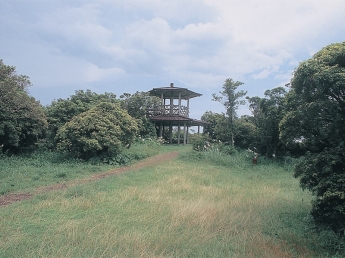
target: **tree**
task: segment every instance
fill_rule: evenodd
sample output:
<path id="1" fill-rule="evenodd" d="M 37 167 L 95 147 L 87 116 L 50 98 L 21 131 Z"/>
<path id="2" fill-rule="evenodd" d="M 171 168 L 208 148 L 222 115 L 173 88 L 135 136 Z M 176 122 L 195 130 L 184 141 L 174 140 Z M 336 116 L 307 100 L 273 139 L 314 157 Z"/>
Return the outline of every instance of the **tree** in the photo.
<path id="1" fill-rule="evenodd" d="M 1 59 L 0 62 L 0 144 L 2 152 L 17 153 L 32 148 L 43 135 L 47 125 L 47 123 L 42 106 L 32 97 L 28 95 L 27 90 L 31 84 L 28 76 L 20 75 L 16 75 L 15 67 L 5 65 Z"/>
<path id="2" fill-rule="evenodd" d="M 121 152 L 121 148 L 124 146 L 129 146 L 133 141 L 138 130 L 135 120 L 124 110 L 120 108 L 119 104 L 115 104 L 107 102 L 101 102 L 100 104 L 76 116 L 57 131 L 56 137 L 58 149 L 68 152 L 77 157 L 88 159 L 92 157 L 103 156 L 113 156 Z"/>
<path id="3" fill-rule="evenodd" d="M 104 102 L 115 103 L 119 102 L 118 101 L 115 94 L 111 93 L 98 94 L 90 90 L 82 91 L 84 90 L 79 90 L 74 92 L 76 93 L 67 99 L 62 99 L 54 100 L 50 105 L 45 108 L 45 111 L 49 125 L 48 137 L 48 141 L 54 148 L 55 144 L 54 139 L 59 128 L 61 128 L 64 124 L 68 122 L 74 117 L 94 107 L 98 104 Z"/>
<path id="4" fill-rule="evenodd" d="M 248 148 L 253 149 L 254 146 L 255 148 L 255 144 L 257 137 L 257 133 L 255 124 L 253 122 L 253 117 L 249 116 L 241 116 L 240 118 L 235 120 L 234 124 L 235 130 L 234 141 L 239 148 L 246 149 Z"/>
<path id="5" fill-rule="evenodd" d="M 253 120 L 256 127 L 256 141 L 255 146 L 258 152 L 265 155 L 269 157 L 275 156 L 279 156 L 285 154 L 285 148 L 282 142 L 279 137 L 279 124 L 284 115 L 284 106 L 285 96 L 287 92 L 283 87 L 278 87 L 271 90 L 266 90 L 264 94 L 266 96 L 263 98 L 257 97 L 247 97 L 249 104 L 249 108 L 253 115 Z"/>
<path id="6" fill-rule="evenodd" d="M 345 229 L 345 42 L 327 46 L 318 52 L 311 58 L 301 63 L 295 71 L 291 84 L 291 90 L 287 97 L 287 112 L 280 124 L 281 138 L 286 144 L 292 145 L 296 142 L 302 142 L 309 152 L 295 170 L 295 176 L 300 178 L 300 182 L 303 189 L 309 189 L 317 197 L 314 201 L 311 213 L 317 223 L 327 225 L 338 231 Z"/>
<path id="7" fill-rule="evenodd" d="M 138 91 L 133 94 L 125 93 L 119 97 L 123 100 L 121 100 L 121 107 L 126 110 L 132 117 L 136 119 L 139 127 L 139 134 L 143 137 L 154 137 L 157 135 L 153 123 L 148 119 L 146 115 L 148 109 L 157 107 L 161 105 L 161 101 L 159 97 L 152 96 L 147 92 L 138 92 Z"/>
<path id="8" fill-rule="evenodd" d="M 236 82 L 229 78 L 230 79 L 226 79 L 224 84 L 223 85 L 223 91 L 218 92 L 223 96 L 215 95 L 217 94 L 212 94 L 213 99 L 211 100 L 216 101 L 217 101 L 224 105 L 226 109 L 226 114 L 229 121 L 229 126 L 231 134 L 231 142 L 233 146 L 234 140 L 234 121 L 237 117 L 237 110 L 240 105 L 244 105 L 245 104 L 245 100 L 241 100 L 241 98 L 245 96 L 247 92 L 242 90 L 236 92 L 237 88 L 243 84 L 242 82 L 236 81 Z"/>
<path id="9" fill-rule="evenodd" d="M 207 111 L 202 115 L 201 120 L 210 123 L 204 126 L 203 135 L 208 135 L 211 139 L 224 142 L 230 141 L 228 140 L 231 139 L 231 130 L 230 132 L 229 122 L 225 115 L 225 114 L 214 113 L 210 111 Z"/>

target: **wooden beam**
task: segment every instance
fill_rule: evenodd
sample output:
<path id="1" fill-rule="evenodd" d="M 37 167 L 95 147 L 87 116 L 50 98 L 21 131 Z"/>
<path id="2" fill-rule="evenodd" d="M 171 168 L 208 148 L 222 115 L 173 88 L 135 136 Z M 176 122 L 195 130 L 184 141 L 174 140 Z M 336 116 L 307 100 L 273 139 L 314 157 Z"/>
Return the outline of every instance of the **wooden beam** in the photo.
<path id="1" fill-rule="evenodd" d="M 174 100 L 172 96 L 170 99 L 170 115 L 173 115 L 173 104 Z"/>
<path id="2" fill-rule="evenodd" d="M 179 94 L 178 110 L 178 115 L 182 114 L 181 113 L 181 91 Z"/>

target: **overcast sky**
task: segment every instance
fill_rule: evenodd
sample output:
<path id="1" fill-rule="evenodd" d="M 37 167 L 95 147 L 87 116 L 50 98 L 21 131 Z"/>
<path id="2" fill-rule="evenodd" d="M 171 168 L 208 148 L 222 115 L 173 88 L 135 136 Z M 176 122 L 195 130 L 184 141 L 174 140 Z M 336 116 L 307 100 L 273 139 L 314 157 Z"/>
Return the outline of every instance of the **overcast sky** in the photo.
<path id="1" fill-rule="evenodd" d="M 345 41 L 345 0 L 340 0 L 89 0 L 0 0 L 0 57 L 6 65 L 16 66 L 18 74 L 23 74 L 29 76 L 33 85 L 28 92 L 44 105 L 49 105 L 53 99 L 66 98 L 74 94 L 75 90 L 88 89 L 98 93 L 112 92 L 119 96 L 125 92 L 148 91 L 153 88 L 169 86 L 172 81 L 178 87 L 185 87 L 204 95 L 190 101 L 191 117 L 199 119 L 205 111 L 210 110 L 218 113 L 225 111 L 221 104 L 211 101 L 213 93 L 218 93 L 227 77 L 245 84 L 238 89 L 248 90 L 248 96 L 263 96 L 265 90 L 284 85 L 289 81 L 294 70 L 300 62 L 309 58 L 316 52 L 328 44 Z M 239 109 L 239 114 L 248 114 L 247 107 Z"/>

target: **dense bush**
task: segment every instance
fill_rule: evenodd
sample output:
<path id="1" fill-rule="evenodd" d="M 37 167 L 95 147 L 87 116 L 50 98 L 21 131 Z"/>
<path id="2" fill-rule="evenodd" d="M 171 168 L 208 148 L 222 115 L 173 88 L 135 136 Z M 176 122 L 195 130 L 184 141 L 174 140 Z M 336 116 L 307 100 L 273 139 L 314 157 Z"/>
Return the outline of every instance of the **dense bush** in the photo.
<path id="1" fill-rule="evenodd" d="M 143 137 L 156 137 L 156 130 L 152 122 L 146 117 L 148 109 L 156 108 L 161 105 L 161 99 L 157 97 L 151 95 L 147 92 L 138 92 L 133 94 L 125 93 L 120 96 L 121 100 L 121 107 L 126 110 L 127 110 L 128 114 L 137 120 L 139 130 L 139 134 Z"/>
<path id="2" fill-rule="evenodd" d="M 279 137 L 279 124 L 284 115 L 285 109 L 285 97 L 287 93 L 285 89 L 281 87 L 278 87 L 271 90 L 266 90 L 264 94 L 266 96 L 263 98 L 257 97 L 248 97 L 249 107 L 253 115 L 252 120 L 255 125 L 255 138 L 254 145 L 247 147 L 256 147 L 257 152 L 268 157 L 283 157 L 286 153 L 285 146 Z"/>
<path id="3" fill-rule="evenodd" d="M 123 146 L 129 147 L 133 141 L 138 130 L 135 120 L 124 110 L 117 104 L 107 103 L 104 102 L 99 104 L 95 107 L 74 117 L 70 122 L 68 122 L 58 130 L 56 138 L 59 150 L 67 151 L 76 156 L 86 159 L 97 156 L 114 156 L 118 154 Z"/>
<path id="4" fill-rule="evenodd" d="M 0 59 L 0 147 L 2 152 L 16 153 L 31 149 L 43 135 L 47 125 L 46 117 L 45 117 L 42 106 L 32 97 L 28 95 L 27 90 L 31 84 L 27 76 L 19 75 L 16 74 L 15 67 L 7 66 Z"/>
<path id="5" fill-rule="evenodd" d="M 217 146 L 220 152 L 225 154 L 228 155 L 232 155 L 237 153 L 237 151 L 235 147 L 231 145 L 227 144 L 218 144 L 218 146 Z"/>
<path id="6" fill-rule="evenodd" d="M 54 148 L 56 143 L 54 139 L 59 128 L 63 126 L 68 122 L 74 117 L 94 107 L 100 103 L 105 102 L 114 103 L 118 102 L 115 94 L 111 93 L 98 94 L 89 90 L 84 91 L 79 89 L 75 94 L 71 96 L 67 99 L 62 99 L 54 100 L 49 106 L 45 107 L 45 111 L 49 125 L 47 133 L 47 140 L 46 145 L 50 148 Z"/>
<path id="7" fill-rule="evenodd" d="M 193 150 L 198 151 L 204 151 L 211 147 L 209 140 L 210 139 L 203 137 L 205 136 L 199 135 L 195 135 L 191 143 L 193 148 Z"/>
<path id="8" fill-rule="evenodd" d="M 223 142 L 230 141 L 231 141 L 231 132 L 229 124 L 229 119 L 226 118 L 225 114 L 222 114 L 214 113 L 210 111 L 207 111 L 202 115 L 201 120 L 209 123 L 204 126 L 203 134 L 208 136 L 209 137 L 214 140 L 219 140 Z"/>
<path id="9" fill-rule="evenodd" d="M 344 233 L 345 227 L 345 179 L 344 175 L 345 161 L 345 155 L 344 151 L 339 149 L 329 149 L 317 154 L 307 154 L 304 160 L 296 166 L 295 172 L 295 176 L 301 178 L 301 184 L 304 189 L 309 189 L 317 197 L 313 202 L 313 208 L 311 213 L 315 220 L 319 224 L 324 224 L 330 226 L 335 231 Z"/>
<path id="10" fill-rule="evenodd" d="M 211 140 L 201 135 L 195 135 L 192 142 L 193 150 L 196 151 L 200 152 L 207 151 L 213 151 L 227 155 L 232 155 L 237 153 L 237 152 L 236 148 L 228 143 L 222 143 L 221 141 Z"/>
<path id="11" fill-rule="evenodd" d="M 252 121 L 251 121 L 253 117 L 246 116 L 242 116 L 241 118 L 235 120 L 234 123 L 235 132 L 234 139 L 234 145 L 239 148 L 244 149 L 251 148 L 255 147 L 255 146 L 257 142 L 257 132 L 256 127 Z"/>
<path id="12" fill-rule="evenodd" d="M 206 135 L 212 139 L 218 141 L 231 143 L 232 136 L 234 139 L 234 145 L 239 148 L 246 149 L 249 147 L 254 147 L 257 141 L 256 132 L 256 127 L 253 122 L 253 117 L 243 116 L 239 118 L 234 119 L 232 128 L 233 134 L 231 133 L 231 129 L 229 125 L 229 119 L 226 118 L 225 114 L 220 114 L 208 111 L 203 114 L 201 120 L 210 123 L 204 126 L 203 134 Z"/>
<path id="13" fill-rule="evenodd" d="M 308 150 L 310 154 L 306 155 L 305 160 L 297 166 L 295 175 L 300 178 L 301 186 L 312 191 L 316 198 L 313 203 L 312 214 L 316 222 L 327 225 L 337 231 L 344 231 L 345 225 L 345 129 L 345 42 L 327 46 L 318 52 L 310 59 L 301 63 L 295 72 L 291 84 L 291 91 L 287 94 L 286 105 L 286 114 L 280 123 L 281 139 L 288 145 L 292 146 L 299 142 L 303 143 L 304 148 Z"/>

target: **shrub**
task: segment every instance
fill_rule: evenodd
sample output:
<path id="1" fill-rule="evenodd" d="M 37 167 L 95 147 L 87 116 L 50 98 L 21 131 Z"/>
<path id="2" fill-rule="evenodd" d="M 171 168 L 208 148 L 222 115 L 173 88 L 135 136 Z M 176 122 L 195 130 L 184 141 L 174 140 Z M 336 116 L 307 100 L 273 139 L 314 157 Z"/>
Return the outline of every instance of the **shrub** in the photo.
<path id="1" fill-rule="evenodd" d="M 134 139 L 138 129 L 137 125 L 134 119 L 128 115 L 126 111 L 120 108 L 118 104 L 108 103 L 104 102 L 89 110 L 74 117 L 73 119 L 58 130 L 56 138 L 58 143 L 58 149 L 68 152 L 77 157 L 88 159 L 97 156 L 108 157 L 114 156 L 121 152 L 121 148 L 124 146 L 129 147 Z"/>
<path id="2" fill-rule="evenodd" d="M 207 138 L 204 137 L 200 135 L 194 137 L 192 142 L 193 150 L 198 151 L 204 151 L 210 148 L 211 146 L 211 145 Z"/>
<path id="3" fill-rule="evenodd" d="M 89 90 L 84 91 L 82 90 L 77 90 L 74 95 L 72 95 L 67 99 L 62 99 L 54 100 L 50 105 L 45 107 L 45 112 L 49 125 L 49 127 L 47 131 L 46 140 L 42 145 L 50 149 L 54 149 L 56 146 L 56 142 L 53 140 L 56 136 L 58 129 L 62 127 L 65 123 L 70 121 L 73 117 L 85 112 L 90 109 L 103 102 L 117 103 L 118 101 L 113 93 L 98 94 Z"/>
<path id="4" fill-rule="evenodd" d="M 237 153 L 237 151 L 235 147 L 230 145 L 224 144 L 219 144 L 218 147 L 220 152 L 221 152 L 228 155 L 232 155 Z"/>
<path id="5" fill-rule="evenodd" d="M 344 90 L 345 80 L 345 42 L 328 45 L 318 52 L 311 58 L 301 63 L 296 70 L 291 81 L 291 89 L 286 96 L 284 116 L 280 123 L 280 137 L 288 146 L 293 146 L 297 139 L 311 154 L 306 155 L 305 160 L 296 167 L 295 175 L 300 178 L 302 187 L 311 190 L 315 197 L 311 213 L 318 224 L 323 224 L 337 231 L 343 231 L 345 227 L 345 124 L 345 94 Z"/>
<path id="6" fill-rule="evenodd" d="M 345 163 L 344 152 L 340 149 L 333 149 L 331 150 L 326 148 L 324 151 L 318 154 L 310 154 L 300 163 L 296 166 L 295 173 L 295 177 L 300 177 L 302 188 L 311 190 L 313 194 L 317 196 L 313 203 L 312 209 L 311 213 L 318 224 L 322 224 L 330 226 L 335 231 L 340 232 L 344 232 L 345 226 L 345 176 L 344 171 Z"/>
<path id="7" fill-rule="evenodd" d="M 29 77 L 16 74 L 15 67 L 7 66 L 0 59 L 0 147 L 2 152 L 13 153 L 17 153 L 33 149 L 38 140 L 43 137 L 47 124 L 46 118 L 41 104 L 28 94 L 27 90 L 31 85 Z"/>

